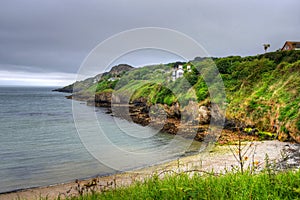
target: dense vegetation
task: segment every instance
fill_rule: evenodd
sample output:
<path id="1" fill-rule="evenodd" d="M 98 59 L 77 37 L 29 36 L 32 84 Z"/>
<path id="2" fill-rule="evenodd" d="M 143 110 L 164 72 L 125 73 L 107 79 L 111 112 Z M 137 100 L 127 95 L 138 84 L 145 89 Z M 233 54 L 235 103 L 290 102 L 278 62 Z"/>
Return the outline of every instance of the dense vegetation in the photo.
<path id="1" fill-rule="evenodd" d="M 191 177 L 185 173 L 175 175 L 167 176 L 162 180 L 155 176 L 147 180 L 143 183 L 137 181 L 134 185 L 124 188 L 120 188 L 113 190 L 106 191 L 102 193 L 94 192 L 94 193 L 73 198 L 71 199 L 84 199 L 88 200 L 97 199 L 298 199 L 300 196 L 300 171 L 295 172 L 291 171 L 274 174 L 271 170 L 266 170 L 258 174 L 242 173 L 227 173 L 224 175 L 217 176 L 209 175 L 205 176 L 195 175 Z"/>
<path id="2" fill-rule="evenodd" d="M 228 104 L 227 117 L 231 118 L 235 117 L 262 130 L 267 131 L 277 132 L 279 139 L 283 140 L 290 135 L 296 140 L 300 132 L 300 70 L 300 51 L 285 51 L 283 52 L 275 52 L 253 57 L 239 58 L 241 57 L 229 57 L 216 60 L 216 64 L 222 73 L 222 77 L 225 85 Z"/>
<path id="3" fill-rule="evenodd" d="M 285 140 L 291 137 L 300 142 L 300 51 L 278 51 L 250 57 L 231 56 L 223 58 L 198 58 L 188 63 L 173 63 L 148 66 L 127 71 L 127 73 L 116 76 L 106 72 L 95 85 L 89 80 L 88 84 L 80 81 L 79 86 L 86 85 L 86 89 L 80 92 L 85 94 L 88 93 L 99 94 L 105 92 L 114 92 L 127 96 L 132 101 L 141 98 L 146 99 L 149 104 L 165 104 L 170 106 L 178 101 L 182 107 L 186 106 L 190 100 L 196 100 L 201 105 L 209 105 L 211 101 L 217 101 L 217 99 L 211 99 L 210 91 L 216 90 L 222 86 L 215 83 L 216 77 L 221 76 L 225 87 L 226 97 L 225 105 L 227 106 L 226 117 L 229 119 L 237 119 L 241 121 L 249 127 L 255 128 L 261 132 L 273 132 L 281 140 Z M 172 76 L 173 68 L 179 64 L 183 64 L 183 69 L 185 70 L 184 77 L 172 82 Z M 218 76 L 215 71 L 211 70 L 210 66 L 216 66 L 220 73 Z M 191 72 L 187 72 L 187 65 L 191 65 Z M 208 82 L 210 87 L 206 87 Z"/>

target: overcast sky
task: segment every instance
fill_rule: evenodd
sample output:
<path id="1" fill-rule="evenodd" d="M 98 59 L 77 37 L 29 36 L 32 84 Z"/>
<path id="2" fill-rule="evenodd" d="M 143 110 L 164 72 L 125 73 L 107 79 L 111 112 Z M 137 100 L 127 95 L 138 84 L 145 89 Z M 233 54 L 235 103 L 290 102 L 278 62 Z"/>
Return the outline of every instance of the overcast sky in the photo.
<path id="1" fill-rule="evenodd" d="M 6 0 L 0 0 L 0 85 L 62 85 L 72 82 L 83 60 L 96 45 L 115 34 L 129 29 L 145 27 L 159 27 L 173 29 L 183 33 L 191 37 L 204 47 L 211 56 L 239 55 L 243 56 L 264 53 L 262 44 L 267 43 L 271 44 L 269 51 L 274 51 L 282 47 L 286 40 L 300 40 L 300 0 L 253 0 L 249 1 L 241 0 L 190 0 L 186 1 L 172 0 L 154 0 L 148 1 L 136 0 Z M 161 56 L 157 55 L 144 60 L 138 57 L 132 59 L 129 63 L 136 66 L 149 63 L 161 63 L 177 60 L 174 56 Z"/>

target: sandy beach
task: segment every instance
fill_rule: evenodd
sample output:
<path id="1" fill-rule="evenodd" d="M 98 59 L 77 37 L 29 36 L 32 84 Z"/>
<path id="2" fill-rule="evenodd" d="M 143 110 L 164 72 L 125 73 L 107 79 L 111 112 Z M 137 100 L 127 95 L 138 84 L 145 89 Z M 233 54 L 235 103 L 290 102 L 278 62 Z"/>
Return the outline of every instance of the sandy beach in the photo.
<path id="1" fill-rule="evenodd" d="M 227 170 L 231 170 L 238 167 L 239 163 L 233 154 L 237 153 L 236 145 L 225 145 L 223 146 L 217 145 L 205 152 L 181 158 L 180 159 L 157 165 L 144 168 L 104 177 L 96 177 L 92 179 L 49 186 L 23 190 L 16 192 L 0 194 L 0 200 L 19 199 L 40 199 L 41 197 L 49 199 L 54 199 L 60 196 L 61 198 L 74 196 L 78 195 L 79 191 L 84 188 L 91 190 L 98 190 L 98 191 L 112 188 L 128 186 L 136 181 L 140 181 L 157 173 L 161 177 L 168 173 L 177 173 L 189 171 L 194 172 L 196 171 L 201 173 L 210 172 L 213 170 L 214 173 L 223 173 Z M 244 164 L 245 167 L 250 167 L 263 168 L 265 160 L 267 154 L 270 161 L 275 161 L 282 158 L 282 150 L 288 147 L 290 143 L 275 141 L 261 141 L 259 142 L 245 143 L 243 151 L 246 152 L 244 156 L 245 159 Z"/>

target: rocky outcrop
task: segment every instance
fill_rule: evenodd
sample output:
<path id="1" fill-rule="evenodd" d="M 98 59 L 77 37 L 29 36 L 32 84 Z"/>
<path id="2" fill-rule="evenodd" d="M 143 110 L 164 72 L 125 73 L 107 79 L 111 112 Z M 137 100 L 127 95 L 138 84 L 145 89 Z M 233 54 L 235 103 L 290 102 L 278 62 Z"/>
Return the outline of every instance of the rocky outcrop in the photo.
<path id="1" fill-rule="evenodd" d="M 166 105 L 164 105 L 164 108 L 166 112 L 170 118 L 180 118 L 181 116 L 180 106 L 178 102 L 174 103 L 170 106 L 170 107 Z"/>
<path id="2" fill-rule="evenodd" d="M 111 105 L 112 97 L 112 93 L 110 92 L 103 92 L 99 93 L 96 93 L 94 97 L 93 97 L 88 100 L 87 101 L 87 105 L 92 105 L 98 107 L 110 107 Z"/>
<path id="3" fill-rule="evenodd" d="M 129 71 L 135 68 L 131 66 L 126 64 L 119 64 L 119 65 L 112 67 L 112 68 L 108 73 L 112 75 L 113 76 L 117 76 L 122 75 L 122 73 Z"/>
<path id="4" fill-rule="evenodd" d="M 94 104 L 90 99 L 89 104 L 102 107 L 108 107 L 109 111 L 107 112 L 116 117 L 122 118 L 144 126 L 150 126 L 152 127 L 173 135 L 179 135 L 186 138 L 193 139 L 199 141 L 203 141 L 208 132 L 209 125 L 210 121 L 210 108 L 206 106 L 200 106 L 195 102 L 190 102 L 183 110 L 178 103 L 175 103 L 170 106 L 166 105 L 159 104 L 153 105 L 149 104 L 146 98 L 139 98 L 134 100 L 129 104 L 122 104 L 119 100 L 117 104 L 114 100 L 113 102 L 109 102 L 112 98 L 111 94 L 99 94 L 95 96 Z"/>

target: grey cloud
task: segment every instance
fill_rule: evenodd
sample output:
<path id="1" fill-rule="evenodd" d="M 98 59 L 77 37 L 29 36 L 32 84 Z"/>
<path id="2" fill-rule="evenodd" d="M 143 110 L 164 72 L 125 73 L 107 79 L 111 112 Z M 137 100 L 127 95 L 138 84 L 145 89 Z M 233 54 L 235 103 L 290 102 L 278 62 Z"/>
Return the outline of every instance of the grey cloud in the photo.
<path id="1" fill-rule="evenodd" d="M 206 48 L 212 56 L 222 56 L 234 54 L 243 55 L 249 55 L 263 53 L 262 44 L 266 42 L 271 44 L 271 50 L 275 50 L 281 47 L 285 40 L 300 40 L 300 14 L 298 10 L 300 4 L 298 0 L 288 0 L 284 1 L 274 0 L 261 1 L 257 0 L 247 2 L 238 0 L 225 1 L 221 0 L 202 0 L 179 1 L 170 0 L 160 1 L 156 0 L 150 1 L 130 0 L 132 1 L 118 0 L 107 1 L 101 0 L 92 0 L 88 1 L 78 0 L 26 0 L 2 0 L 0 4 L 0 59 L 1 69 L 14 65 L 19 67 L 6 69 L 13 70 L 21 70 L 33 72 L 57 72 L 76 73 L 85 56 L 100 42 L 121 31 L 138 27 L 151 26 L 170 28 L 180 31 L 192 37 Z M 25 66 L 34 66 L 29 69 Z"/>

